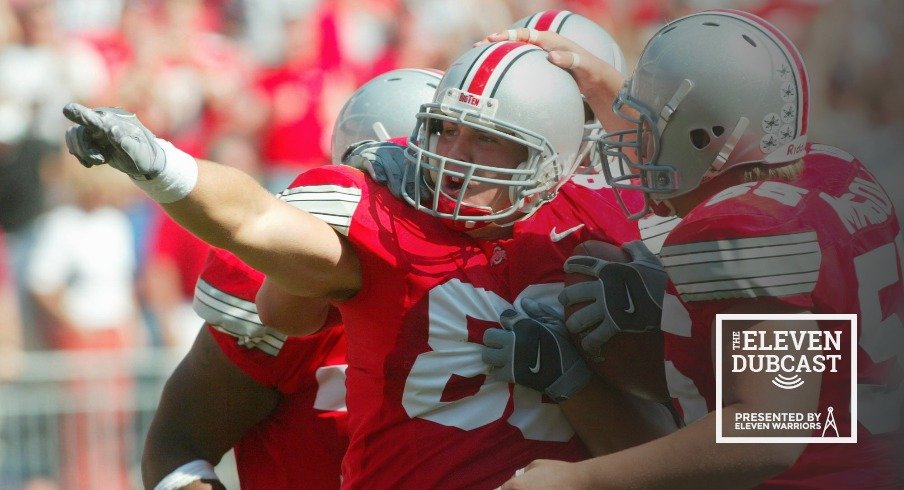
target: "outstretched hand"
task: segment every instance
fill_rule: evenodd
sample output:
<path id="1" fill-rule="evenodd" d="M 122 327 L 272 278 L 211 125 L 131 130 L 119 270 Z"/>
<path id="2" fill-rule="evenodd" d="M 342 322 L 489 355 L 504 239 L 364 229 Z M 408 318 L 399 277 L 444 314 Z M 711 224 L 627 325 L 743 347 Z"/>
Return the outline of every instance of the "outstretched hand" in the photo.
<path id="1" fill-rule="evenodd" d="M 547 460 L 535 460 L 521 471 L 514 477 L 501 486 L 499 490 L 526 490 L 535 489 L 539 490 L 553 488 L 561 489 L 588 488 L 586 482 L 582 481 L 583 476 L 579 469 L 578 464 L 563 461 Z"/>
<path id="2" fill-rule="evenodd" d="M 76 103 L 69 103 L 62 109 L 65 117 L 76 124 L 66 131 L 66 143 L 69 151 L 85 167 L 107 164 L 127 174 L 135 180 L 150 180 L 162 172 L 166 165 L 165 153 L 156 140 L 155 136 L 139 121 L 136 115 L 119 108 L 111 107 L 104 107 L 94 110 Z"/>

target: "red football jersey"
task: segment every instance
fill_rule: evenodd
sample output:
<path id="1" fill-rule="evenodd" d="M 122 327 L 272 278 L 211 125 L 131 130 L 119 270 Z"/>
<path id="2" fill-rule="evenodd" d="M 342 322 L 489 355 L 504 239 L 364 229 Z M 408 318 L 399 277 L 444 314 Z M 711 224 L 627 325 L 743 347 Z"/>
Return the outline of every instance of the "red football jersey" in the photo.
<path id="1" fill-rule="evenodd" d="M 715 409 L 715 379 L 712 349 L 714 316 L 739 302 L 776 302 L 817 313 L 857 313 L 859 327 L 858 382 L 858 444 L 809 444 L 795 465 L 763 486 L 830 488 L 899 488 L 904 484 L 896 468 L 897 449 L 904 385 L 897 382 L 904 359 L 896 349 L 904 335 L 904 289 L 901 272 L 902 237 L 891 201 L 872 175 L 852 156 L 836 148 L 813 144 L 808 147 L 802 176 L 793 182 L 773 181 L 746 183 L 724 190 L 693 210 L 667 237 L 660 255 L 672 281 L 663 312 L 666 366 L 670 389 L 689 423 Z M 844 356 L 834 372 L 824 371 L 818 410 L 825 415 L 828 407 L 848 407 L 850 403 L 850 356 Z M 835 410 L 835 420 L 843 436 L 850 425 L 850 412 Z M 821 323 L 823 329 L 832 328 L 830 322 Z"/>
<path id="2" fill-rule="evenodd" d="M 344 331 L 336 311 L 331 311 L 324 329 L 312 335 L 301 337 L 288 337 L 261 324 L 254 301 L 264 276 L 231 254 L 219 249 L 212 249 L 196 288 L 194 308 L 209 323 L 208 327 L 224 353 L 243 371 L 262 385 L 278 389 L 283 396 L 279 404 L 267 418 L 246 432 L 234 449 L 241 486 L 250 489 L 304 488 L 317 489 L 338 489 L 340 484 L 341 461 L 348 445 L 347 416 L 345 405 L 345 361 L 346 347 Z"/>
<path id="3" fill-rule="evenodd" d="M 554 201 L 540 208 L 530 219 L 514 225 L 513 238 L 493 241 L 475 239 L 446 227 L 441 220 L 414 209 L 359 171 L 345 166 L 328 166 L 306 172 L 280 197 L 328 222 L 356 246 L 363 278 L 362 290 L 339 306 L 349 336 L 347 376 L 350 446 L 343 465 L 344 486 L 351 488 L 495 488 L 536 458 L 577 461 L 589 456 L 556 404 L 528 388 L 496 382 L 487 376 L 488 366 L 480 359 L 483 334 L 487 328 L 498 326 L 499 314 L 528 295 L 552 304 L 563 285 L 563 263 L 577 244 L 592 238 L 620 244 L 639 237 L 636 224 L 628 222 L 613 201 L 603 201 L 596 192 L 569 182 Z"/>
<path id="4" fill-rule="evenodd" d="M 150 239 L 151 243 L 148 252 L 151 260 L 166 262 L 171 261 L 175 266 L 179 274 L 181 298 L 188 300 L 191 296 L 208 252 L 212 248 L 208 244 L 186 230 L 173 219 L 162 211 L 157 214 L 156 221 Z"/>

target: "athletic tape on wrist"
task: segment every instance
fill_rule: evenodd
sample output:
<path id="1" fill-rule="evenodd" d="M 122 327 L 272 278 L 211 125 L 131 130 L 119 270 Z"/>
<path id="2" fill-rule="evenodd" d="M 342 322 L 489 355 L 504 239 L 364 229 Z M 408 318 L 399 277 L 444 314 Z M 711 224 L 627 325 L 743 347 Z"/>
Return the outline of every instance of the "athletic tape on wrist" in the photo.
<path id="1" fill-rule="evenodd" d="M 199 459 L 184 464 L 176 469 L 161 480 L 154 488 L 154 490 L 177 490 L 195 481 L 204 480 L 219 480 L 212 465 L 206 460 Z"/>
<path id="2" fill-rule="evenodd" d="M 166 158 L 165 168 L 153 179 L 141 181 L 134 180 L 135 184 L 139 187 L 152 199 L 162 204 L 171 203 L 180 200 L 189 194 L 194 188 L 197 182 L 198 174 L 198 165 L 194 158 L 174 146 L 168 141 L 159 138 L 155 140 L 163 150 Z"/>

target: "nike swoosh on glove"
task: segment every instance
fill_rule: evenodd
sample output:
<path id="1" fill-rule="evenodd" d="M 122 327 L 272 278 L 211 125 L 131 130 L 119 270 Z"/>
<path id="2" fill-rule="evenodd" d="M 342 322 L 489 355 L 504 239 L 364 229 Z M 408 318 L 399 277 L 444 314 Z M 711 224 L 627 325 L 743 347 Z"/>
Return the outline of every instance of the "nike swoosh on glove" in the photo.
<path id="1" fill-rule="evenodd" d="M 500 319 L 501 328 L 491 328 L 484 333 L 482 355 L 483 361 L 490 366 L 490 376 L 497 381 L 516 383 L 546 394 L 558 402 L 565 401 L 586 386 L 594 375 L 570 341 L 561 318 L 554 310 L 526 297 L 521 303 L 522 311 L 508 309 L 502 312 Z"/>
<path id="2" fill-rule="evenodd" d="M 589 304 L 573 312 L 565 323 L 569 332 L 581 336 L 581 347 L 591 358 L 598 357 L 606 341 L 619 332 L 646 332 L 660 329 L 663 301 L 668 278 L 658 258 L 640 241 L 632 241 L 623 247 L 632 257 L 631 263 L 610 262 L 599 258 L 587 256 L 576 256 L 568 258 L 564 268 L 566 273 L 578 273 L 594 277 L 596 281 L 579 282 L 566 287 L 559 295 L 559 301 L 566 308 L 583 303 Z"/>

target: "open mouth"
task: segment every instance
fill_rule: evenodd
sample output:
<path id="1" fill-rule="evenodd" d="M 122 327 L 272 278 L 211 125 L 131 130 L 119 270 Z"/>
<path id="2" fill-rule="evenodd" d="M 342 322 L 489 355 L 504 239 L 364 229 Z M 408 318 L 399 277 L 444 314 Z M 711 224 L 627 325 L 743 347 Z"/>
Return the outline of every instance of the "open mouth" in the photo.
<path id="1" fill-rule="evenodd" d="M 443 179 L 443 183 L 442 188 L 443 192 L 452 196 L 457 196 L 461 191 L 465 183 L 465 179 L 460 177 L 450 176 L 445 176 Z"/>

